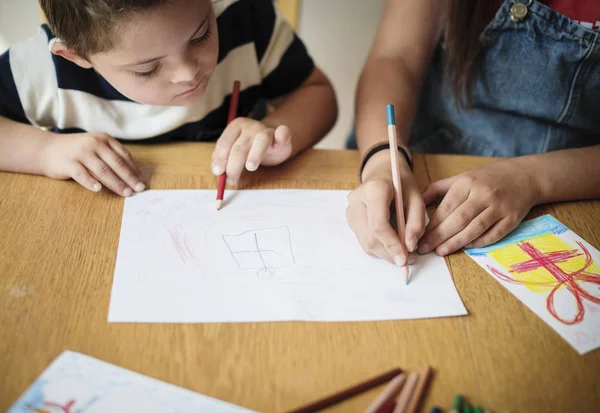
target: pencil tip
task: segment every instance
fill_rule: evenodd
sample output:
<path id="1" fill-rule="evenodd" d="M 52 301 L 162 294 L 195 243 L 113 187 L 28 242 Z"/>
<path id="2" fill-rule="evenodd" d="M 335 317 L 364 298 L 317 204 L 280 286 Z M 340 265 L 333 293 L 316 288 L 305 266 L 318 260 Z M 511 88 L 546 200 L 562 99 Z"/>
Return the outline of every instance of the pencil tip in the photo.
<path id="1" fill-rule="evenodd" d="M 223 201 L 221 200 L 217 200 L 216 203 L 216 209 L 219 210 L 221 209 Z"/>

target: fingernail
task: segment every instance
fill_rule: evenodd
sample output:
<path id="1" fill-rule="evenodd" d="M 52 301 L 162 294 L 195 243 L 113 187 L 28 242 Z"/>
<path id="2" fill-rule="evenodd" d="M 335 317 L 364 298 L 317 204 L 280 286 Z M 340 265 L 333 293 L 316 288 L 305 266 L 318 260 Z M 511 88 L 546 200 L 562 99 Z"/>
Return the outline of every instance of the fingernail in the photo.
<path id="1" fill-rule="evenodd" d="M 101 187 L 102 186 L 98 183 L 94 183 L 96 184 L 93 184 L 92 189 L 97 192 L 98 191 L 100 191 Z"/>
<path id="2" fill-rule="evenodd" d="M 403 267 L 405 264 L 405 259 L 402 257 L 398 255 L 394 257 L 394 261 L 397 266 L 399 267 Z"/>
<path id="3" fill-rule="evenodd" d="M 257 165 L 251 162 L 247 162 L 246 165 L 246 169 L 249 171 L 255 171 L 257 169 Z"/>
<path id="4" fill-rule="evenodd" d="M 408 264 L 411 265 L 415 264 L 416 260 L 416 256 L 413 254 L 409 254 L 408 260 Z"/>
<path id="5" fill-rule="evenodd" d="M 223 174 L 223 171 L 221 167 L 215 164 L 212 164 L 211 170 L 212 168 L 212 173 L 217 176 L 219 176 Z"/>
<path id="6" fill-rule="evenodd" d="M 416 236 L 415 236 L 409 241 L 408 250 L 409 248 L 409 252 L 414 252 L 415 248 L 416 249 L 418 241 L 418 237 Z"/>
<path id="7" fill-rule="evenodd" d="M 226 181 L 228 185 L 233 186 L 235 186 L 237 182 L 232 179 L 228 178 L 227 177 L 227 181 Z"/>
<path id="8" fill-rule="evenodd" d="M 145 185 L 142 183 L 137 183 L 135 187 L 136 192 L 140 192 L 144 190 L 145 189 Z"/>
<path id="9" fill-rule="evenodd" d="M 445 247 L 440 247 L 442 248 L 438 248 L 436 252 L 437 252 L 438 255 L 443 256 L 447 255 L 448 253 L 448 249 Z"/>
<path id="10" fill-rule="evenodd" d="M 131 188 L 127 188 L 123 191 L 123 195 L 126 197 L 128 197 L 132 195 L 132 191 Z"/>

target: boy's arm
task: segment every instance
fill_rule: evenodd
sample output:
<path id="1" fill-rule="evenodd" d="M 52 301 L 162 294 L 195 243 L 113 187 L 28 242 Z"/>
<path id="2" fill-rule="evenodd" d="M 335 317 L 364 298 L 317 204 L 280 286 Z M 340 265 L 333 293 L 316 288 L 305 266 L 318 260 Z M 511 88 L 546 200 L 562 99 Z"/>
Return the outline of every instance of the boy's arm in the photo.
<path id="1" fill-rule="evenodd" d="M 337 117 L 337 104 L 334 90 L 330 82 L 321 70 L 315 67 L 307 80 L 297 89 L 288 96 L 274 100 L 269 103 L 276 109 L 262 120 L 264 124 L 275 129 L 280 125 L 285 125 L 290 129 L 292 138 L 292 157 L 318 142 L 333 126 Z"/>
<path id="2" fill-rule="evenodd" d="M 5 171 L 40 175 L 44 174 L 41 157 L 44 146 L 52 134 L 35 127 L 17 122 L 11 120 L 0 116 L 0 170 Z"/>
<path id="3" fill-rule="evenodd" d="M 117 194 L 127 196 L 144 190 L 143 176 L 129 152 L 115 139 L 104 133 L 85 133 L 61 135 L 44 131 L 33 126 L 13 121 L 0 116 L 0 170 L 48 176 L 57 179 L 73 179 L 86 188 L 96 192 L 104 185 Z"/>

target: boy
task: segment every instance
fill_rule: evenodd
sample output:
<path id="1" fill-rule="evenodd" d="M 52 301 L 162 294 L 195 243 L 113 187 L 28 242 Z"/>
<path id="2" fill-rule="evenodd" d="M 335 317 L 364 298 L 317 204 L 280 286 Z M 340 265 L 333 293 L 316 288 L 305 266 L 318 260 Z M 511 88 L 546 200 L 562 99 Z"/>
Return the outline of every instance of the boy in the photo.
<path id="1" fill-rule="evenodd" d="M 44 175 L 57 179 L 73 179 L 89 190 L 99 191 L 103 185 L 121 196 L 145 190 L 142 176 L 128 151 L 116 140 L 152 142 L 176 140 L 217 141 L 212 160 L 212 172 L 217 175 L 227 172 L 229 184 L 236 184 L 244 168 L 253 172 L 260 165 L 277 165 L 314 144 L 328 132 L 336 118 L 335 96 L 330 83 L 312 61 L 303 45 L 269 0 L 39 0 L 49 24 L 40 34 L 21 44 L 16 45 L 0 57 L 0 170 Z M 238 118 L 224 129 L 234 80 L 241 80 Z M 265 117 L 265 100 L 275 108 Z"/>

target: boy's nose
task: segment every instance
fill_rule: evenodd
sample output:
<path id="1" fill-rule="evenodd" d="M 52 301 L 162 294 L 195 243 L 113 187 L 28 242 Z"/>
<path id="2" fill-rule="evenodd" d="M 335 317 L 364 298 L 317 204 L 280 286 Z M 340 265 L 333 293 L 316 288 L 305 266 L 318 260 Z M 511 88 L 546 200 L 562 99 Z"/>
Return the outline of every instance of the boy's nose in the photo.
<path id="1" fill-rule="evenodd" d="M 172 78 L 172 83 L 181 83 L 192 82 L 196 79 L 198 72 L 198 65 L 196 61 L 192 59 L 188 59 L 183 61 L 178 66 Z"/>

